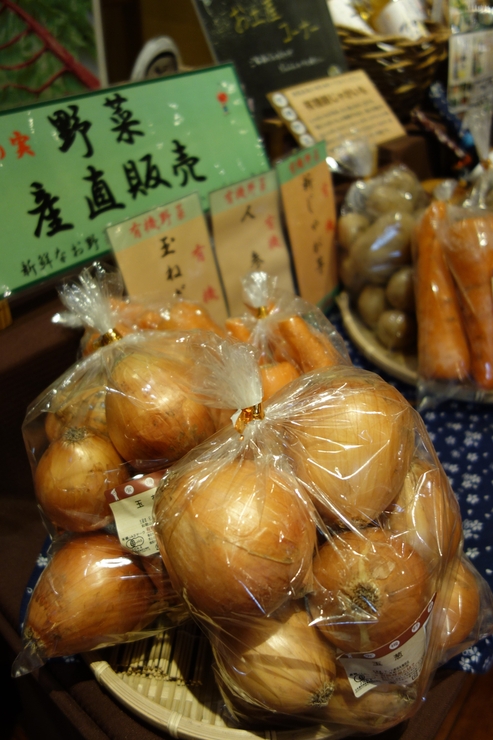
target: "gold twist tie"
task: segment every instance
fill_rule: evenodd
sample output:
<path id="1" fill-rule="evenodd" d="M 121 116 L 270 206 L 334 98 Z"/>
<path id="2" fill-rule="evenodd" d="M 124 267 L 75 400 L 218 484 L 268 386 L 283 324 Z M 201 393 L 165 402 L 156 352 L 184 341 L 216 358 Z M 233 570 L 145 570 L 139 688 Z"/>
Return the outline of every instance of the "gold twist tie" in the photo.
<path id="1" fill-rule="evenodd" d="M 264 418 L 264 412 L 263 407 L 261 403 L 242 409 L 235 423 L 235 428 L 241 436 L 245 428 L 248 423 L 254 420 L 260 420 Z"/>
<path id="2" fill-rule="evenodd" d="M 257 308 L 257 318 L 260 319 L 266 318 L 269 312 L 267 306 L 261 306 Z"/>
<path id="3" fill-rule="evenodd" d="M 110 344 L 123 338 L 121 334 L 115 329 L 111 329 L 104 334 L 100 336 L 96 343 L 96 348 L 106 346 Z"/>

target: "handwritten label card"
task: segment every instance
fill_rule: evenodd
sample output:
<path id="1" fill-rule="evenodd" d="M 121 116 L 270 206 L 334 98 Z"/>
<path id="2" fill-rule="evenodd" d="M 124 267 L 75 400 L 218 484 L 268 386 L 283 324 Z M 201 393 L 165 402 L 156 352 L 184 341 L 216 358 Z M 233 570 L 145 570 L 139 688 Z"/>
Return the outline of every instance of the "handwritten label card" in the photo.
<path id="1" fill-rule="evenodd" d="M 233 186 L 210 193 L 210 209 L 216 254 L 224 285 L 230 316 L 236 316 L 245 313 L 245 306 L 242 299 L 241 279 L 252 270 L 262 270 L 277 278 L 277 286 L 283 290 L 294 292 L 289 253 L 281 227 L 279 193 L 275 171 L 271 169 L 268 173 L 238 183 Z"/>
<path id="2" fill-rule="evenodd" d="M 281 193 L 300 295 L 308 301 L 320 304 L 325 308 L 335 293 L 338 283 L 335 243 L 336 210 L 332 179 L 326 161 L 326 149 L 324 141 L 314 147 L 302 151 L 278 163 L 276 167 L 280 184 Z"/>
<path id="3" fill-rule="evenodd" d="M 317 80 L 268 94 L 268 98 L 278 114 L 302 147 L 307 147 L 324 140 L 329 154 L 343 140 L 351 136 L 351 132 L 368 139 L 369 143 L 377 145 L 401 136 L 406 136 L 406 132 L 375 86 L 363 70 L 357 70 L 336 76 Z"/>
<path id="4" fill-rule="evenodd" d="M 159 295 L 165 300 L 177 297 L 187 298 L 202 303 L 216 322 L 223 323 L 227 315 L 226 307 L 205 218 L 202 211 L 198 194 L 193 193 L 184 198 L 108 228 L 107 233 L 129 295 L 137 298 L 145 294 Z"/>

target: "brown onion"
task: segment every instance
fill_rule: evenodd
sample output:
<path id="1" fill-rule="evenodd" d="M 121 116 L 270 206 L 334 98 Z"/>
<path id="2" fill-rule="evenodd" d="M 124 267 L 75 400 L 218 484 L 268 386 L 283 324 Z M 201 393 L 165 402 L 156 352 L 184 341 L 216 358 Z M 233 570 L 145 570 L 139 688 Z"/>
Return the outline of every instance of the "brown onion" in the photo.
<path id="1" fill-rule="evenodd" d="M 311 571 L 316 532 L 309 505 L 300 500 L 295 479 L 272 468 L 257 468 L 253 461 L 246 460 L 236 463 L 202 464 L 196 472 L 163 480 L 155 496 L 155 530 L 164 562 L 176 589 L 197 609 L 208 615 L 237 613 L 244 614 L 272 613 L 291 597 L 303 593 L 311 582 Z"/>
<path id="2" fill-rule="evenodd" d="M 222 684 L 226 687 L 234 705 L 234 697 L 272 712 L 291 714 L 307 714 L 326 706 L 334 690 L 335 668 L 335 651 L 316 628 L 309 625 L 308 615 L 302 603 L 291 602 L 270 617 L 251 617 L 238 624 L 226 623 L 225 628 L 214 635 L 212 639 L 213 652 Z"/>
<path id="3" fill-rule="evenodd" d="M 113 444 L 125 460 L 158 460 L 168 462 L 175 461 L 215 432 L 215 426 L 208 409 L 187 396 L 175 379 L 179 369 L 175 363 L 149 353 L 134 351 L 124 356 L 115 363 L 109 382 L 109 388 L 106 398 L 106 408 L 108 432 Z"/>
<path id="4" fill-rule="evenodd" d="M 68 427 L 58 439 L 54 439 L 41 457 L 34 474 L 35 493 L 42 511 L 53 524 L 65 530 L 77 532 L 86 532 L 106 527 L 112 519 L 111 509 L 105 497 L 105 491 L 125 481 L 129 475 L 122 459 L 108 438 L 81 427 Z"/>
<path id="5" fill-rule="evenodd" d="M 414 422 L 413 409 L 398 391 L 377 376 L 369 373 L 358 375 L 346 367 L 335 367 L 322 376 L 316 376 L 317 384 L 314 383 L 313 398 L 301 403 L 299 418 L 294 413 L 292 420 L 294 443 L 291 448 L 298 474 L 311 488 L 315 487 L 314 504 L 328 524 L 349 524 L 363 525 L 376 520 L 401 488 L 414 450 Z"/>
<path id="6" fill-rule="evenodd" d="M 15 667 L 19 675 L 53 657 L 66 656 L 135 638 L 137 633 L 155 617 L 155 590 L 151 580 L 141 566 L 139 558 L 124 550 L 114 535 L 99 533 L 82 535 L 75 535 L 54 552 L 34 589 L 27 611 L 23 632 L 25 651 L 18 656 Z"/>
<path id="7" fill-rule="evenodd" d="M 480 610 L 480 593 L 478 580 L 474 571 L 463 558 L 452 561 L 444 580 L 444 588 L 440 594 L 437 606 L 442 609 L 442 613 L 438 638 L 440 647 L 444 652 L 455 648 L 458 652 L 466 647 L 461 644 L 472 634 L 478 618 Z"/>
<path id="8" fill-rule="evenodd" d="M 96 432 L 103 434 L 107 433 L 105 406 L 106 389 L 102 386 L 88 388 L 74 389 L 61 404 L 57 404 L 56 410 L 48 412 L 45 419 L 45 429 L 48 439 L 51 441 L 59 437 L 66 428 L 70 426 L 86 427 Z"/>
<path id="9" fill-rule="evenodd" d="M 412 463 L 401 490 L 390 508 L 390 515 L 388 519 L 388 526 L 394 535 L 400 535 L 432 566 L 446 564 L 456 553 L 462 537 L 462 530 L 460 509 L 456 498 L 451 489 L 446 475 L 438 463 L 416 458 Z"/>
<path id="10" fill-rule="evenodd" d="M 346 726 L 363 731 L 370 729 L 379 732 L 394 726 L 408 718 L 413 711 L 418 700 L 418 696 L 415 688 L 411 686 L 406 687 L 389 684 L 378 685 L 359 697 L 355 696 L 348 679 L 344 672 L 340 670 L 337 675 L 334 691 L 326 709 L 322 711 L 323 720 Z"/>
<path id="11" fill-rule="evenodd" d="M 420 556 L 406 543 L 377 527 L 369 527 L 359 532 L 349 531 L 336 536 L 321 547 L 314 560 L 313 573 L 315 585 L 314 592 L 307 596 L 310 612 L 313 620 L 330 641 L 347 653 L 372 651 L 390 642 L 411 626 L 425 607 L 431 596 L 431 581 L 426 565 Z"/>

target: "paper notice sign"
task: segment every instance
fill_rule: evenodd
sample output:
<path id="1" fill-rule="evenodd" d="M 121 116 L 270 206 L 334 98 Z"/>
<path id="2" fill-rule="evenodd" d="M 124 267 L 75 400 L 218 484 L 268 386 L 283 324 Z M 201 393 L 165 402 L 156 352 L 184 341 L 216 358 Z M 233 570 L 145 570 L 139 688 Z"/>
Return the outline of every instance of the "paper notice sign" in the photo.
<path id="1" fill-rule="evenodd" d="M 275 171 L 271 169 L 268 173 L 238 183 L 234 186 L 215 191 L 210 194 L 210 209 L 216 256 L 224 285 L 230 316 L 244 314 L 245 306 L 242 299 L 241 280 L 245 275 L 253 270 L 261 270 L 276 278 L 279 289 L 295 293 L 291 269 L 289 252 L 281 227 L 279 190 Z"/>
<path id="2" fill-rule="evenodd" d="M 119 268 L 122 274 L 128 294 L 136 298 L 148 294 L 161 297 L 164 301 L 179 297 L 202 303 L 216 322 L 223 323 L 227 315 L 226 307 L 206 222 L 197 192 L 188 196 L 120 223 L 106 230 Z"/>
<path id="3" fill-rule="evenodd" d="M 357 70 L 330 77 L 324 78 L 270 93 L 268 99 L 280 117 L 302 147 L 308 147 L 325 139 L 328 153 L 332 152 L 333 148 L 352 135 L 366 138 L 370 144 L 378 145 L 407 134 L 405 130 L 366 73 L 362 70 Z"/>
<path id="4" fill-rule="evenodd" d="M 338 277 L 335 246 L 336 207 L 332 179 L 326 161 L 326 149 L 325 142 L 321 142 L 314 147 L 302 151 L 278 163 L 276 167 L 280 184 L 281 194 L 300 296 L 324 309 L 330 304 L 338 285 Z"/>

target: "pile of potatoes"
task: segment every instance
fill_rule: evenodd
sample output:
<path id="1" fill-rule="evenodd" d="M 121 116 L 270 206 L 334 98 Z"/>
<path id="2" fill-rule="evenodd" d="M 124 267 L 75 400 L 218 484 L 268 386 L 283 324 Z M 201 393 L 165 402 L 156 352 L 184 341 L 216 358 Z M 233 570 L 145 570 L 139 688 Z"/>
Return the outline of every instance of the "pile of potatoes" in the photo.
<path id="1" fill-rule="evenodd" d="M 428 201 L 428 197 L 415 174 L 403 164 L 390 168 L 371 180 L 355 182 L 349 189 L 342 207 L 337 227 L 337 239 L 339 254 L 339 276 L 343 287 L 348 294 L 352 305 L 363 322 L 375 335 L 381 344 L 389 350 L 414 352 L 416 345 L 416 326 L 412 250 L 412 242 L 414 227 Z"/>

